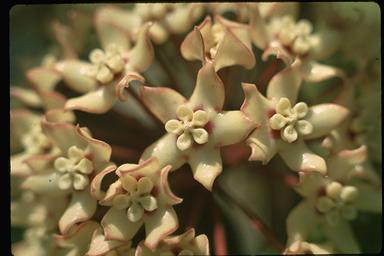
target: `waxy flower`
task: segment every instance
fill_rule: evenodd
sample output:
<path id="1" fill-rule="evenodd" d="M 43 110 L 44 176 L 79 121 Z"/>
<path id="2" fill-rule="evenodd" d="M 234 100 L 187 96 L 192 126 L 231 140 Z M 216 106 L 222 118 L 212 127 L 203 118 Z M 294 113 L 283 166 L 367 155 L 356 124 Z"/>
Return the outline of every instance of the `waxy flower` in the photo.
<path id="1" fill-rule="evenodd" d="M 346 118 L 348 111 L 346 108 L 335 104 L 324 104 L 308 107 L 306 103 L 302 102 L 296 103 L 299 88 L 301 83 L 298 69 L 299 62 L 297 59 L 294 64 L 275 75 L 271 80 L 267 89 L 267 97 L 263 96 L 257 89 L 255 85 L 243 83 L 243 88 L 246 99 L 241 109 L 246 115 L 260 125 L 247 139 L 247 144 L 253 149 L 249 160 L 258 160 L 265 164 L 278 152 L 289 168 L 295 171 L 317 171 L 325 175 L 327 169 L 326 164 L 323 158 L 312 152 L 306 145 L 305 140 L 310 139 L 318 138 L 326 135 Z"/>
<path id="2" fill-rule="evenodd" d="M 155 88 L 151 87 L 142 87 L 141 92 L 141 96 L 144 102 L 155 116 L 159 118 L 165 125 L 165 129 L 168 133 L 147 148 L 141 157 L 141 161 L 149 158 L 153 156 L 158 158 L 161 166 L 171 164 L 174 171 L 187 161 L 190 165 L 195 179 L 211 191 L 214 180 L 222 172 L 222 166 L 220 152 L 220 147 L 240 142 L 256 127 L 256 124 L 249 119 L 242 111 L 223 111 L 224 97 L 224 90 L 223 83 L 215 72 L 212 63 L 206 63 L 198 72 L 195 89 L 189 100 L 170 88 L 162 87 Z"/>
<path id="3" fill-rule="evenodd" d="M 248 31 L 248 27 L 243 24 L 228 20 L 216 15 L 214 23 L 208 15 L 203 22 L 187 35 L 180 47 L 181 52 L 183 57 L 188 60 L 200 60 L 203 65 L 208 62 L 212 62 L 216 72 L 222 68 L 235 65 L 240 65 L 248 69 L 252 68 L 255 64 L 256 60 L 252 50 L 251 41 Z"/>
<path id="4" fill-rule="evenodd" d="M 293 243 L 287 248 L 285 250 L 282 255 L 294 255 L 303 254 L 307 255 L 316 254 L 330 254 L 334 252 L 333 247 L 329 244 L 328 243 L 319 245 L 317 244 L 307 242 L 298 240 Z"/>
<path id="5" fill-rule="evenodd" d="M 148 248 L 141 242 L 138 246 L 136 250 L 136 256 L 153 256 L 158 255 L 181 256 L 204 255 L 209 255 L 209 244 L 207 236 L 203 234 L 195 237 L 195 233 L 194 229 L 190 229 L 183 234 L 176 236 L 172 236 L 164 238 L 154 250 Z"/>
<path id="6" fill-rule="evenodd" d="M 281 17 L 272 17 L 269 21 L 265 21 L 260 14 L 257 6 L 251 11 L 249 24 L 252 41 L 258 48 L 263 49 L 262 60 L 267 60 L 270 55 L 276 55 L 277 58 L 282 59 L 287 66 L 291 65 L 297 57 L 301 60 L 300 67 L 300 71 L 301 79 L 308 82 L 319 82 L 334 77 L 344 78 L 344 73 L 340 69 L 330 66 L 321 64 L 316 62 L 315 57 L 311 50 L 318 47 L 323 42 L 320 35 L 312 34 L 312 24 L 307 20 L 301 20 L 296 22 L 292 16 L 288 15 Z M 322 47 L 325 51 L 333 48 L 330 47 Z M 331 55 L 323 52 L 321 55 Z"/>
<path id="7" fill-rule="evenodd" d="M 132 239 L 143 224 L 145 225 L 146 234 L 145 245 L 153 249 L 166 236 L 174 232 L 178 226 L 178 222 L 176 214 L 171 205 L 180 203 L 183 200 L 173 195 L 169 187 L 167 179 L 171 166 L 167 166 L 163 168 L 159 165 L 159 161 L 155 158 L 151 158 L 137 165 L 133 164 L 125 164 L 116 169 L 116 174 L 120 178 L 110 185 L 108 189 L 105 193 L 100 190 L 103 178 L 109 173 L 115 171 L 114 167 L 109 168 L 96 176 L 92 184 L 92 192 L 94 196 L 100 198 L 99 204 L 111 207 L 106 213 L 101 221 L 104 231 L 104 237 L 100 233 L 98 239 L 104 242 L 105 246 L 101 246 L 94 244 L 95 248 L 90 248 L 91 255 L 97 255 L 103 250 L 110 250 L 124 242 L 128 242 Z"/>
<path id="8" fill-rule="evenodd" d="M 335 155 L 331 156 L 327 159 L 328 171 L 328 178 L 316 173 L 300 173 L 300 183 L 295 186 L 295 190 L 306 199 L 295 207 L 289 215 L 287 219 L 288 245 L 298 241 L 306 241 L 310 235 L 312 231 L 320 225 L 323 232 L 327 239 L 332 242 L 336 252 L 352 253 L 360 251 L 358 244 L 349 225 L 348 221 L 357 217 L 358 210 L 376 213 L 381 213 L 382 209 L 382 194 L 381 187 L 357 175 L 355 171 L 356 165 L 360 165 L 366 158 L 366 147 L 363 146 L 354 150 L 344 150 Z"/>
<path id="9" fill-rule="evenodd" d="M 108 144 L 92 138 L 84 128 L 77 127 L 71 124 L 49 122 L 43 119 L 42 127 L 45 134 L 59 150 L 54 154 L 39 155 L 34 157 L 30 157 L 26 163 L 33 172 L 26 178 L 22 184 L 22 188 L 30 190 L 36 194 L 55 197 L 59 196 L 71 195 L 70 203 L 59 221 L 59 226 L 61 233 L 65 233 L 76 223 L 87 220 L 92 216 L 96 209 L 96 199 L 92 198 L 89 192 L 89 185 L 92 177 L 109 165 L 109 161 L 111 153 L 111 149 Z"/>

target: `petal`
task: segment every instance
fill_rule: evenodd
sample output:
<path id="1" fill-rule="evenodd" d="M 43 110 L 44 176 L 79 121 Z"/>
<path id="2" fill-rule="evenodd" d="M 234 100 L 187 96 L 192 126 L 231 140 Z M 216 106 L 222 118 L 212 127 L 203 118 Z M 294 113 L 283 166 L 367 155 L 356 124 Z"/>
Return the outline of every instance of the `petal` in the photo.
<path id="1" fill-rule="evenodd" d="M 316 171 L 324 175 L 325 175 L 327 171 L 327 167 L 326 163 L 323 158 L 315 154 L 308 148 L 303 140 L 298 140 L 297 142 L 291 143 L 280 142 L 278 146 L 280 150 L 279 151 L 280 155 L 288 166 L 291 169 L 298 172 L 301 171 L 305 172 Z"/>
<path id="2" fill-rule="evenodd" d="M 38 91 L 53 91 L 54 88 L 59 81 L 60 81 L 62 77 L 60 73 L 53 69 L 51 69 L 43 67 L 36 67 L 38 68 L 33 68 L 28 70 L 26 76 L 28 80 L 33 86 Z"/>
<path id="3" fill-rule="evenodd" d="M 289 99 L 290 102 L 294 103 L 296 101 L 301 83 L 301 77 L 299 69 L 302 62 L 297 59 L 293 64 L 287 67 L 272 77 L 272 78 L 268 85 L 267 90 L 267 96 L 269 99 L 273 99 L 277 100 L 284 97 Z"/>
<path id="4" fill-rule="evenodd" d="M 127 217 L 130 221 L 135 222 L 137 222 L 142 219 L 142 218 L 144 214 L 144 210 L 138 203 L 134 202 L 133 202 L 131 206 L 128 209 L 127 213 Z"/>
<path id="5" fill-rule="evenodd" d="M 88 221 L 75 226 L 71 231 L 66 234 L 62 235 L 54 235 L 55 242 L 58 246 L 66 248 L 76 248 L 77 253 L 79 253 L 74 255 L 84 255 L 91 241 L 92 235 L 95 230 L 99 228 L 99 224 L 93 221 Z"/>
<path id="6" fill-rule="evenodd" d="M 25 179 L 21 185 L 22 188 L 30 190 L 38 194 L 43 194 L 41 195 L 47 194 L 52 196 L 56 196 L 68 194 L 69 190 L 63 190 L 59 188 L 59 181 L 61 177 L 60 173 L 54 172 L 49 172 L 43 174 L 37 175 L 33 175 Z"/>
<path id="7" fill-rule="evenodd" d="M 326 185 L 326 181 L 323 175 L 317 172 L 299 172 L 300 178 L 300 182 L 296 185 L 294 187 L 295 191 L 305 198 L 316 197 L 321 188 Z"/>
<path id="8" fill-rule="evenodd" d="M 60 219 L 58 224 L 59 226 L 60 232 L 64 234 L 67 233 L 70 228 L 77 223 L 85 221 L 91 218 L 95 212 L 97 205 L 97 201 L 90 196 L 89 190 L 85 190 L 80 192 L 73 192 L 71 200 L 66 210 Z"/>
<path id="9" fill-rule="evenodd" d="M 364 211 L 376 213 L 382 213 L 382 191 L 381 187 L 375 186 L 369 184 L 363 183 L 356 183 L 358 184 L 354 184 L 354 185 L 358 190 L 359 195 L 353 204 L 356 208 L 362 211 Z"/>
<path id="10" fill-rule="evenodd" d="M 132 97 L 126 89 L 129 88 L 130 84 L 134 82 L 138 82 L 142 87 L 145 81 L 145 78 L 140 75 L 139 73 L 135 72 L 128 72 L 126 71 L 120 81 L 114 85 L 115 89 L 115 94 L 117 98 L 121 101 L 127 101 L 130 96 Z"/>
<path id="11" fill-rule="evenodd" d="M 65 174 L 63 175 L 59 178 L 58 185 L 61 190 L 67 190 L 71 188 L 72 188 L 73 178 L 70 174 Z"/>
<path id="12" fill-rule="evenodd" d="M 143 178 L 140 178 L 137 184 L 137 189 L 141 194 L 150 193 L 152 191 L 153 187 L 153 183 L 150 178 L 146 177 L 141 177 Z"/>
<path id="13" fill-rule="evenodd" d="M 181 203 L 184 200 L 174 195 L 170 188 L 168 181 L 168 175 L 172 167 L 172 166 L 169 165 L 161 169 L 160 176 L 160 184 L 161 194 L 160 192 L 157 198 L 158 202 L 165 202 L 163 203 L 168 204 L 172 205 Z"/>
<path id="14" fill-rule="evenodd" d="M 276 112 L 282 115 L 290 115 L 291 113 L 291 103 L 289 99 L 285 97 L 282 98 L 281 97 L 276 105 Z"/>
<path id="15" fill-rule="evenodd" d="M 193 139 L 196 143 L 200 144 L 204 144 L 208 142 L 209 136 L 207 131 L 202 128 L 196 128 L 198 129 L 194 129 L 191 131 Z"/>
<path id="16" fill-rule="evenodd" d="M 91 113 L 101 114 L 106 112 L 111 109 L 114 104 L 116 100 L 115 91 L 113 86 L 107 85 L 109 86 L 103 86 L 96 91 L 92 91 L 82 96 L 77 97 L 67 100 L 65 107 L 66 110 L 79 110 Z"/>
<path id="17" fill-rule="evenodd" d="M 278 113 L 276 114 L 274 114 L 269 120 L 270 127 L 275 130 L 279 130 L 281 129 L 287 124 L 288 120 L 282 115 Z"/>
<path id="18" fill-rule="evenodd" d="M 209 121 L 207 112 L 200 110 L 197 111 L 193 113 L 192 123 L 193 125 L 202 127 L 206 125 L 208 122 Z"/>
<path id="19" fill-rule="evenodd" d="M 212 64 L 213 63 L 207 63 L 198 71 L 197 78 L 195 88 L 191 97 L 190 98 L 190 102 L 194 108 L 198 107 L 203 109 L 208 108 L 212 108 L 219 112 L 222 108 L 224 103 L 224 86 L 218 75 L 216 73 Z"/>
<path id="20" fill-rule="evenodd" d="M 145 221 L 145 228 L 146 234 L 145 245 L 152 250 L 157 247 L 158 243 L 165 237 L 171 234 L 178 229 L 178 221 L 176 213 L 171 206 L 166 208 L 162 208 L 158 209 L 148 217 Z"/>
<path id="21" fill-rule="evenodd" d="M 148 31 L 152 24 L 151 22 L 147 22 L 139 28 L 136 43 L 135 45 L 129 53 L 129 63 L 136 71 L 140 73 L 146 70 L 151 64 L 153 60 L 154 56 L 154 52 L 152 44 L 150 40 Z"/>
<path id="22" fill-rule="evenodd" d="M 183 105 L 182 105 L 178 107 L 176 111 L 176 114 L 179 119 L 185 121 L 191 121 L 193 117 L 193 113 L 192 109 L 187 106 Z"/>
<path id="23" fill-rule="evenodd" d="M 188 161 L 190 165 L 195 179 L 200 183 L 207 189 L 211 191 L 215 178 L 221 173 L 222 169 L 222 162 L 220 152 L 218 149 L 209 148 L 205 147 L 197 148 L 197 149 L 190 153 L 190 157 Z"/>
<path id="24" fill-rule="evenodd" d="M 93 197 L 99 200 L 103 198 L 105 196 L 105 192 L 103 191 L 101 191 L 101 185 L 103 181 L 103 178 L 108 174 L 116 170 L 116 166 L 112 164 L 108 166 L 94 177 L 91 182 L 91 193 Z"/>
<path id="25" fill-rule="evenodd" d="M 101 228 L 98 229 L 94 231 L 91 242 L 89 246 L 89 250 L 86 253 L 87 256 L 96 256 L 103 255 L 108 252 L 114 249 L 123 245 L 123 243 L 119 241 L 113 240 L 106 240 L 106 239 Z"/>
<path id="26" fill-rule="evenodd" d="M 177 135 L 181 134 L 182 130 L 182 125 L 180 121 L 175 119 L 171 119 L 165 123 L 165 128 L 167 132 L 172 133 Z"/>
<path id="27" fill-rule="evenodd" d="M 127 210 L 119 210 L 112 207 L 104 216 L 101 222 L 102 227 L 103 226 L 106 239 L 109 240 L 127 241 L 132 239 L 139 229 L 143 223 L 142 221 L 134 222 L 129 221 L 127 215 Z"/>
<path id="28" fill-rule="evenodd" d="M 56 64 L 56 69 L 62 76 L 65 82 L 69 87 L 77 92 L 81 93 L 85 93 L 90 91 L 96 89 L 97 85 L 97 81 L 91 78 L 86 75 L 87 71 L 93 66 L 89 63 L 76 60 L 65 60 Z"/>
<path id="29" fill-rule="evenodd" d="M 344 80 L 345 76 L 344 72 L 340 69 L 331 66 L 320 64 L 316 62 L 312 61 L 313 62 L 305 62 L 302 68 L 304 73 L 303 75 L 304 81 L 309 82 L 319 82 L 334 77 L 338 77 Z"/>
<path id="30" fill-rule="evenodd" d="M 276 45 L 270 44 L 264 51 L 262 55 L 262 59 L 263 61 L 267 61 L 269 56 L 271 55 L 275 55 L 277 59 L 281 59 L 285 64 L 288 68 L 294 61 L 292 57 L 289 52 L 288 52 L 280 45 Z"/>
<path id="31" fill-rule="evenodd" d="M 212 120 L 213 128 L 211 136 L 216 146 L 224 146 L 234 144 L 243 141 L 249 134 L 252 130 L 256 128 L 256 123 L 249 118 L 241 111 L 228 111 L 221 113 L 217 114 L 215 118 Z"/>
<path id="32" fill-rule="evenodd" d="M 146 196 L 141 198 L 140 197 L 139 201 L 142 207 L 147 211 L 152 211 L 156 209 L 157 209 L 158 206 L 156 198 L 152 196 Z"/>
<path id="33" fill-rule="evenodd" d="M 129 175 L 124 175 L 124 176 L 120 178 L 122 186 L 125 190 L 131 193 L 135 192 L 137 188 L 137 181 L 133 176 Z"/>
<path id="34" fill-rule="evenodd" d="M 75 167 L 75 169 L 84 174 L 89 174 L 93 172 L 93 166 L 92 162 L 88 159 L 87 158 L 83 158 Z"/>
<path id="35" fill-rule="evenodd" d="M 303 137 L 305 139 L 309 139 L 318 138 L 322 136 L 327 135 L 330 131 L 334 129 L 346 118 L 349 113 L 348 109 L 345 108 L 339 105 L 333 104 L 322 104 L 310 107 L 307 116 L 304 118 L 313 125 L 313 132 Z"/>
<path id="36" fill-rule="evenodd" d="M 66 171 L 70 168 L 71 162 L 70 160 L 64 157 L 58 157 L 54 162 L 54 166 L 56 170 L 63 173 L 68 172 Z"/>
<path id="37" fill-rule="evenodd" d="M 29 107 L 41 107 L 42 105 L 42 101 L 41 103 L 40 97 L 35 91 L 28 89 L 23 88 L 21 87 L 11 86 L 10 89 L 10 94 L 11 96 L 16 98 L 22 102 L 25 105 Z"/>
<path id="38" fill-rule="evenodd" d="M 297 205 L 289 214 L 286 221 L 286 225 L 288 238 L 287 244 L 291 244 L 296 241 L 306 241 L 318 221 L 318 217 L 315 213 L 313 206 L 307 201 L 303 201 Z"/>
<path id="39" fill-rule="evenodd" d="M 308 106 L 307 104 L 303 102 L 300 102 L 296 104 L 295 105 L 292 110 L 294 114 L 295 113 L 296 114 L 298 118 L 302 118 L 306 116 L 308 112 Z"/>
<path id="40" fill-rule="evenodd" d="M 199 27 L 195 27 L 185 38 L 181 44 L 180 49 L 182 56 L 187 60 L 199 60 L 203 62 L 204 64 L 205 60 L 205 48 L 203 38 L 198 28 Z M 206 22 L 207 17 L 203 22 L 203 23 Z"/>
<path id="41" fill-rule="evenodd" d="M 252 42 L 260 49 L 264 49 L 268 46 L 269 36 L 263 19 L 260 15 L 259 8 L 257 7 L 255 8 L 251 8 L 252 11 L 249 12 L 250 18 L 250 19 L 249 23 L 251 28 L 250 30 Z"/>
<path id="42" fill-rule="evenodd" d="M 349 223 L 347 221 L 341 220 L 334 226 L 328 225 L 324 225 L 323 228 L 324 232 L 327 237 L 333 244 L 336 248 L 337 251 L 341 253 L 360 253 L 360 249 L 357 241 L 351 228 Z"/>
<path id="43" fill-rule="evenodd" d="M 185 132 L 179 136 L 178 137 L 176 142 L 177 146 L 178 149 L 182 151 L 186 150 L 191 147 L 193 143 L 193 139 L 191 135 L 189 133 L 185 133 Z"/>
<path id="44" fill-rule="evenodd" d="M 300 120 L 296 122 L 295 127 L 299 134 L 302 135 L 306 135 L 310 134 L 313 130 L 313 127 L 311 123 L 305 120 Z"/>
<path id="45" fill-rule="evenodd" d="M 182 156 L 182 152 L 178 149 L 176 143 L 177 137 L 172 134 L 166 134 L 161 138 L 145 149 L 145 150 L 140 159 L 140 162 L 144 160 L 151 158 L 149 157 L 154 157 L 158 159 L 160 166 L 165 166 L 169 164 L 173 165 L 173 169 L 177 169 L 186 161 Z"/>
<path id="46" fill-rule="evenodd" d="M 186 102 L 186 100 L 184 97 L 174 90 L 166 87 L 157 87 L 155 88 L 143 86 L 140 89 L 140 94 L 142 99 L 144 103 L 156 117 L 164 123 L 169 120 L 176 118 L 176 110 L 178 107 Z"/>
<path id="47" fill-rule="evenodd" d="M 288 126 L 281 130 L 281 138 L 285 141 L 289 143 L 291 143 L 297 140 L 298 136 L 298 134 L 294 126 L 292 125 L 288 125 Z"/>
<path id="48" fill-rule="evenodd" d="M 218 43 L 218 47 L 214 59 L 214 66 L 216 72 L 222 68 L 235 65 L 239 65 L 245 67 L 246 69 L 250 69 L 255 66 L 256 61 L 255 57 L 251 48 L 250 37 L 248 32 L 248 28 L 244 25 L 237 25 L 237 28 L 224 28 L 225 32 L 223 39 Z M 219 16 L 215 16 L 216 20 L 221 19 Z"/>
<path id="49" fill-rule="evenodd" d="M 75 190 L 82 190 L 86 188 L 89 184 L 90 182 L 88 176 L 76 173 L 75 173 L 73 177 L 73 186 Z"/>

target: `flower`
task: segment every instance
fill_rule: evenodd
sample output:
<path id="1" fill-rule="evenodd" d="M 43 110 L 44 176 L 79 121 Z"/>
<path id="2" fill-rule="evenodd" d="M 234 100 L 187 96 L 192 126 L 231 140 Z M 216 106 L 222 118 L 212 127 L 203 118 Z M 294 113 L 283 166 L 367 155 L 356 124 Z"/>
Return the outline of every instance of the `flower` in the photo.
<path id="1" fill-rule="evenodd" d="M 287 165 L 294 171 L 316 171 L 325 174 L 327 169 L 326 164 L 323 158 L 313 153 L 306 145 L 305 140 L 310 139 L 318 138 L 326 135 L 346 118 L 348 111 L 346 108 L 335 104 L 322 104 L 309 107 L 303 101 L 295 104 L 300 84 L 300 77 L 298 69 L 299 64 L 298 59 L 291 67 L 287 67 L 272 78 L 267 89 L 267 97 L 263 96 L 257 89 L 255 85 L 244 83 L 242 84 L 246 99 L 241 108 L 241 109 L 250 119 L 261 125 L 247 138 L 247 144 L 253 149 L 249 160 L 256 160 L 260 161 L 264 164 L 268 163 L 275 154 L 279 153 Z M 279 130 L 278 134 L 275 133 Z"/>
<path id="2" fill-rule="evenodd" d="M 131 240 L 142 225 L 145 225 L 146 234 L 145 245 L 151 249 L 155 248 L 162 239 L 176 230 L 178 226 L 178 222 L 176 214 L 171 205 L 180 203 L 183 200 L 173 195 L 169 187 L 167 179 L 171 166 L 167 166 L 163 168 L 159 165 L 159 161 L 155 158 L 151 158 L 137 165 L 131 164 L 125 164 L 117 168 L 116 173 L 119 178 L 111 184 L 106 192 L 102 192 L 100 186 L 104 177 L 109 173 L 115 171 L 115 168 L 109 168 L 95 177 L 92 186 L 92 192 L 94 196 L 100 198 L 100 204 L 111 207 L 104 216 L 101 222 L 104 232 L 103 238 L 100 237 L 101 240 L 127 242 Z M 90 250 L 93 251 L 98 249 L 90 247 Z"/>
<path id="3" fill-rule="evenodd" d="M 141 96 L 144 102 L 154 115 L 163 122 L 168 133 L 147 148 L 141 157 L 141 161 L 149 158 L 153 156 L 158 158 L 161 166 L 171 164 L 174 171 L 187 161 L 190 165 L 195 179 L 211 191 L 214 180 L 222 171 L 221 157 L 219 147 L 232 144 L 242 141 L 256 127 L 256 123 L 252 122 L 242 111 L 222 111 L 224 100 L 224 88 L 222 82 L 215 72 L 214 67 L 212 63 L 206 63 L 200 70 L 197 76 L 196 85 L 191 97 L 187 100 L 177 92 L 169 88 L 163 87 L 156 88 L 146 87 L 142 87 L 141 92 Z"/>

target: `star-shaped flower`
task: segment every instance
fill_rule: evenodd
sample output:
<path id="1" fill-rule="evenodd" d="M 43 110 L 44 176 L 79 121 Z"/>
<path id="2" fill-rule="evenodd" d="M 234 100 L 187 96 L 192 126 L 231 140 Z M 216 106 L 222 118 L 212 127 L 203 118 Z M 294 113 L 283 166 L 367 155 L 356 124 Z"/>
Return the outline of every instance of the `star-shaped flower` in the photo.
<path id="1" fill-rule="evenodd" d="M 165 130 L 169 132 L 147 148 L 141 157 L 141 161 L 149 158 L 153 156 L 158 158 L 161 166 L 171 164 L 174 171 L 187 161 L 190 165 L 195 179 L 211 191 L 214 180 L 222 172 L 222 166 L 220 152 L 220 147 L 240 142 L 256 127 L 256 124 L 249 119 L 242 111 L 223 111 L 224 97 L 224 90 L 223 83 L 215 72 L 212 63 L 206 63 L 199 71 L 197 77 L 196 85 L 191 97 L 187 100 L 177 92 L 169 88 L 163 87 L 156 88 L 143 86 L 141 89 L 141 96 L 143 101 L 150 110 L 157 117 L 165 124 Z"/>
<path id="2" fill-rule="evenodd" d="M 102 192 L 100 187 L 103 179 L 108 173 L 115 171 L 115 167 L 107 169 L 96 176 L 92 184 L 92 192 L 94 196 L 100 198 L 100 204 L 111 207 L 104 216 L 101 222 L 104 230 L 104 235 L 100 234 L 100 240 L 105 240 L 105 243 L 116 243 L 116 241 L 123 242 L 127 242 L 132 239 L 143 224 L 145 225 L 146 234 L 145 245 L 153 249 L 163 238 L 176 230 L 178 226 L 178 222 L 176 214 L 171 205 L 180 203 L 183 200 L 173 195 L 169 187 L 167 179 L 171 166 L 167 166 L 162 168 L 156 158 L 151 158 L 137 165 L 133 164 L 125 164 L 117 168 L 116 173 L 119 178 L 115 182 L 111 184 L 106 192 Z M 105 248 L 112 249 L 112 244 Z M 89 250 L 94 251 L 98 247 L 92 248 Z"/>
<path id="3" fill-rule="evenodd" d="M 255 85 L 243 83 L 243 88 L 246 99 L 241 109 L 246 115 L 260 125 L 249 137 L 246 141 L 252 150 L 250 160 L 258 160 L 265 164 L 278 152 L 285 162 L 292 170 L 299 171 L 316 171 L 325 174 L 327 169 L 324 159 L 312 152 L 306 145 L 305 140 L 310 139 L 318 138 L 326 135 L 346 118 L 348 111 L 346 108 L 335 104 L 322 104 L 309 107 L 303 102 L 296 103 L 298 91 L 301 83 L 298 69 L 299 61 L 297 60 L 292 66 L 288 67 L 277 74 L 271 79 L 267 89 L 267 97 L 263 96 L 257 89 Z"/>
<path id="4" fill-rule="evenodd" d="M 74 224 L 88 219 L 92 216 L 96 209 L 96 199 L 92 198 L 89 192 L 89 186 L 91 178 L 110 164 L 109 160 L 111 153 L 111 149 L 109 145 L 101 141 L 92 138 L 85 129 L 71 124 L 49 122 L 43 119 L 42 126 L 43 132 L 59 150 L 53 154 L 39 155 L 28 158 L 25 162 L 33 172 L 22 182 L 22 188 L 30 190 L 36 194 L 54 197 L 67 195 L 71 195 L 70 203 L 59 221 L 59 227 L 62 234 L 66 233 Z"/>
<path id="5" fill-rule="evenodd" d="M 260 14 L 258 7 L 257 5 L 250 14 L 250 19 L 249 24 L 251 33 L 252 41 L 257 47 L 264 50 L 262 57 L 263 60 L 267 60 L 270 55 L 276 55 L 276 57 L 283 60 L 287 66 L 291 65 L 297 57 L 301 60 L 300 67 L 301 78 L 305 81 L 310 82 L 319 82 L 334 77 L 344 78 L 345 76 L 342 70 L 331 66 L 321 64 L 316 61 L 316 55 L 329 56 L 331 52 L 314 53 L 315 49 L 320 48 L 324 51 L 332 50 L 332 47 L 320 47 L 325 43 L 322 37 L 326 35 L 312 33 L 313 28 L 311 23 L 307 20 L 301 20 L 296 22 L 291 15 L 279 16 L 272 17 L 269 21 L 265 21 Z"/>
<path id="6" fill-rule="evenodd" d="M 207 236 L 203 234 L 195 237 L 195 233 L 194 229 L 190 229 L 183 234 L 176 236 L 172 236 L 164 238 L 156 248 L 154 251 L 146 247 L 144 243 L 140 242 L 136 250 L 136 256 L 151 256 L 160 255 L 179 256 L 202 255 L 209 255 L 209 244 Z"/>
<path id="7" fill-rule="evenodd" d="M 214 23 L 208 15 L 203 22 L 187 35 L 180 47 L 181 52 L 183 57 L 188 60 L 200 60 L 204 64 L 212 61 L 216 72 L 222 68 L 234 65 L 241 65 L 248 69 L 252 68 L 255 64 L 256 60 L 252 50 L 251 42 L 247 26 L 243 24 L 228 20 L 216 15 Z"/>
<path id="8" fill-rule="evenodd" d="M 304 201 L 302 202 L 292 210 L 287 219 L 288 245 L 290 245 L 297 241 L 307 241 L 312 231 L 320 225 L 323 233 L 335 248 L 335 252 L 342 252 L 346 253 L 359 252 L 359 247 L 347 220 L 355 219 L 359 210 L 377 213 L 381 213 L 382 209 L 382 195 L 381 186 L 371 182 L 356 175 L 355 168 L 363 162 L 366 158 L 366 148 L 364 146 L 354 150 L 343 150 L 327 159 L 328 169 L 328 178 L 316 173 L 300 173 L 300 183 L 295 186 L 295 190 L 304 197 Z"/>

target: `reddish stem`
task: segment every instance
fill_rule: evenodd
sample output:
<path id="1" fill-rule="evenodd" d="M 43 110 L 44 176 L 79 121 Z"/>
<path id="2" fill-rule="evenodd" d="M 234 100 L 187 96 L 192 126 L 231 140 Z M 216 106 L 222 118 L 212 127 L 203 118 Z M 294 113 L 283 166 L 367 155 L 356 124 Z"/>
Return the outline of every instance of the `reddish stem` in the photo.
<path id="1" fill-rule="evenodd" d="M 213 220 L 213 232 L 214 246 L 215 254 L 218 255 L 228 255 L 226 236 L 225 228 L 221 219 L 221 217 L 216 207 L 212 206 L 211 208 L 211 212 Z"/>

